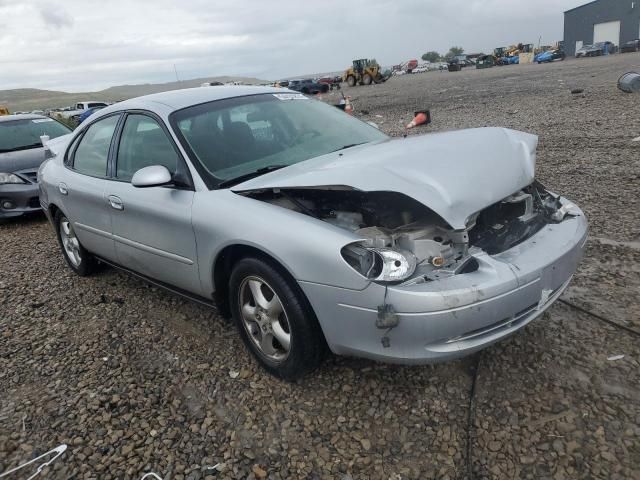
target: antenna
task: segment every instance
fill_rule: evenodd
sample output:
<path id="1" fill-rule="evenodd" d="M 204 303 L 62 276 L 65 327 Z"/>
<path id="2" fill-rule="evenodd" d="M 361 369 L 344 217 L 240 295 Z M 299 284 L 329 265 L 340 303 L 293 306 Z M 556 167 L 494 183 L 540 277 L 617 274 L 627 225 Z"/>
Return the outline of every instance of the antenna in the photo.
<path id="1" fill-rule="evenodd" d="M 178 76 L 177 69 L 175 64 L 173 64 L 175 74 L 176 78 L 176 80 L 179 84 L 180 80 Z"/>

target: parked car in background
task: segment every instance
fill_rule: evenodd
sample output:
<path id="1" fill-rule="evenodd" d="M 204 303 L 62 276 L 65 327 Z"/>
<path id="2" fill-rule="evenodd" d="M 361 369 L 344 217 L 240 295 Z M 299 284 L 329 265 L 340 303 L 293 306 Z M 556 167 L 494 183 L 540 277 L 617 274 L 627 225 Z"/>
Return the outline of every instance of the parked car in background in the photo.
<path id="1" fill-rule="evenodd" d="M 323 77 L 318 79 L 317 82 L 320 84 L 328 85 L 330 90 L 337 89 L 341 89 L 342 78 L 341 76 L 337 76 L 335 77 Z"/>
<path id="2" fill-rule="evenodd" d="M 98 107 L 92 107 L 84 111 L 78 118 L 78 123 L 80 124 L 83 122 L 93 114 L 98 111 L 106 107 L 100 106 L 96 106 Z"/>
<path id="3" fill-rule="evenodd" d="M 622 53 L 639 52 L 640 50 L 640 39 L 635 39 L 627 42 L 620 47 L 620 52 Z"/>
<path id="4" fill-rule="evenodd" d="M 102 110 L 53 147 L 54 157 L 44 163 L 39 171 L 41 200 L 61 245 L 61 251 L 71 270 L 87 276 L 98 259 L 207 304 L 218 303 L 219 311 L 232 316 L 245 344 L 265 369 L 285 379 L 294 379 L 320 364 L 327 345 L 334 353 L 409 364 L 429 363 L 468 355 L 516 332 L 540 315 L 562 294 L 574 273 L 586 243 L 587 220 L 576 205 L 543 187 L 534 177 L 537 136 L 501 128 L 483 128 L 393 139 L 366 123 L 289 89 L 256 87 L 218 87 L 165 92 L 125 101 Z M 452 175 L 451 164 L 461 173 Z"/>
<path id="5" fill-rule="evenodd" d="M 547 62 L 548 63 L 552 62 L 557 59 L 562 60 L 566 58 L 565 51 L 558 49 L 552 49 L 538 54 L 534 57 L 534 61 L 538 63 L 543 63 Z"/>
<path id="6" fill-rule="evenodd" d="M 84 101 L 76 103 L 75 108 L 66 109 L 60 112 L 60 115 L 64 118 L 73 120 L 78 121 L 80 115 L 90 108 L 101 107 L 105 107 L 109 104 L 105 102 L 95 101 Z"/>
<path id="7" fill-rule="evenodd" d="M 584 45 L 579 49 L 575 53 L 576 58 L 587 57 L 598 56 L 602 55 L 602 49 L 595 45 Z"/>
<path id="8" fill-rule="evenodd" d="M 50 118 L 39 115 L 26 114 L 0 117 L 0 220 L 40 210 L 39 193 L 37 183 L 37 170 L 45 158 L 45 152 L 40 137 L 45 135 L 52 139 L 68 134 L 72 131 L 64 125 Z"/>
<path id="9" fill-rule="evenodd" d="M 329 85 L 319 83 L 312 79 L 303 79 L 299 80 L 290 80 L 288 86 L 289 89 L 300 92 L 305 94 L 309 94 L 326 93 L 329 89 Z"/>
<path id="10" fill-rule="evenodd" d="M 618 48 L 617 45 L 610 41 L 607 41 L 603 42 L 598 42 L 594 44 L 601 49 L 603 55 L 614 54 L 618 52 Z"/>
<path id="11" fill-rule="evenodd" d="M 576 58 L 585 57 L 599 56 L 616 53 L 617 49 L 616 45 L 609 41 L 603 42 L 598 42 L 592 45 L 586 45 L 576 51 Z"/>

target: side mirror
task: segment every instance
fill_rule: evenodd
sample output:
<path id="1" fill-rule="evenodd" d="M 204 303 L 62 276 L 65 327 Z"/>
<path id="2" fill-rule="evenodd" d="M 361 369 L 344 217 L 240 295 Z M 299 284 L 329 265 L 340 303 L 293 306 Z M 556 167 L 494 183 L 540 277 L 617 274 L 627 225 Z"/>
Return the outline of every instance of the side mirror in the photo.
<path id="1" fill-rule="evenodd" d="M 159 165 L 153 165 L 151 166 L 145 167 L 137 171 L 132 178 L 131 183 L 134 187 L 141 188 L 145 188 L 166 185 L 172 183 L 172 175 L 166 167 Z"/>

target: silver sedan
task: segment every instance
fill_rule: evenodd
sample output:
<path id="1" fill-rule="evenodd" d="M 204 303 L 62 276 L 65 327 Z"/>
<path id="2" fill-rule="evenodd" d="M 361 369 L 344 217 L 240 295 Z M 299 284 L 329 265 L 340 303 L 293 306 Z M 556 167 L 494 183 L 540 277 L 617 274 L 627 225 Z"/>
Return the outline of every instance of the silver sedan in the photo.
<path id="1" fill-rule="evenodd" d="M 54 227 L 69 267 L 82 276 L 91 273 L 98 262 L 111 264 L 178 293 L 213 306 L 233 318 L 249 350 L 268 371 L 285 379 L 294 379 L 318 366 L 326 352 L 408 364 L 436 362 L 469 354 L 510 335 L 543 313 L 566 288 L 582 255 L 587 235 L 587 221 L 578 207 L 534 180 L 536 136 L 496 127 L 391 139 L 373 127 L 325 104 L 288 90 L 258 87 L 218 87 L 166 92 L 118 103 L 95 114 L 72 134 L 47 143 L 51 158 L 40 168 L 41 203 Z"/>

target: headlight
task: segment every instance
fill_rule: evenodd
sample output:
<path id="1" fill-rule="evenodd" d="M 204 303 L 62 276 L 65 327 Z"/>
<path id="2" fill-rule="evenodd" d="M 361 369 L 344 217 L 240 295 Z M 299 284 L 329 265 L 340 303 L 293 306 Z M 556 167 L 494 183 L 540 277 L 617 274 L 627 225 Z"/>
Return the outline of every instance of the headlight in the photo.
<path id="1" fill-rule="evenodd" d="M 414 272 L 416 267 L 416 259 L 414 255 L 409 252 L 384 248 L 370 248 L 358 243 L 345 246 L 341 251 L 343 257 L 350 266 L 367 278 L 374 281 L 389 282 L 395 282 L 404 280 L 411 276 Z"/>
<path id="2" fill-rule="evenodd" d="M 0 184 L 22 184 L 26 183 L 26 182 L 16 175 L 12 173 L 1 173 L 0 171 Z"/>

